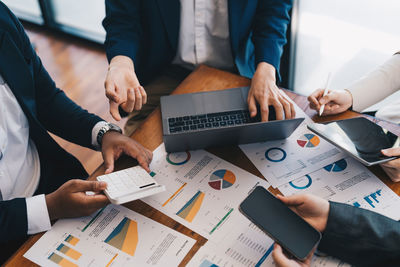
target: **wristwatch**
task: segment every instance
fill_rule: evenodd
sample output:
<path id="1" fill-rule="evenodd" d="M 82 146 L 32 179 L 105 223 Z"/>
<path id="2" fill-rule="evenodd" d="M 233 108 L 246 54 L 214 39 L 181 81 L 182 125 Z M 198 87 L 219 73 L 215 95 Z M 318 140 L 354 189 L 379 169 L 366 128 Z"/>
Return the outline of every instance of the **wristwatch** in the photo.
<path id="1" fill-rule="evenodd" d="M 97 142 L 100 148 L 102 144 L 102 141 L 103 137 L 107 132 L 112 131 L 118 132 L 122 134 L 122 129 L 118 126 L 112 123 L 108 123 L 108 122 L 104 124 L 100 129 L 97 136 Z"/>

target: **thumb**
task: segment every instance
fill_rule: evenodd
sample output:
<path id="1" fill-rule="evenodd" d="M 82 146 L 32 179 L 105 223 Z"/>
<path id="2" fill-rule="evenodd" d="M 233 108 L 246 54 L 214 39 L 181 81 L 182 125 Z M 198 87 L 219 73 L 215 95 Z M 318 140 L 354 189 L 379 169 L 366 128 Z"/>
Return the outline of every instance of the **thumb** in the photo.
<path id="1" fill-rule="evenodd" d="M 114 152 L 112 148 L 108 148 L 110 149 L 105 149 L 102 154 L 103 154 L 104 163 L 105 167 L 105 174 L 109 174 L 109 173 L 113 172 L 114 168 Z"/>
<path id="2" fill-rule="evenodd" d="M 285 204 L 289 206 L 297 206 L 303 203 L 303 196 L 299 195 L 294 195 L 286 197 L 285 197 L 281 195 L 277 195 L 277 198 L 283 202 Z"/>
<path id="3" fill-rule="evenodd" d="M 393 156 L 400 156 L 400 149 L 399 147 L 397 148 L 392 148 L 381 150 L 382 154 L 386 156 L 392 157 Z"/>
<path id="4" fill-rule="evenodd" d="M 120 121 L 121 120 L 121 116 L 119 112 L 119 108 L 118 110 L 119 105 L 118 103 L 111 100 L 109 101 L 110 109 L 110 113 L 112 116 L 116 121 Z"/>
<path id="5" fill-rule="evenodd" d="M 75 192 L 81 192 L 88 191 L 99 192 L 106 189 L 107 187 L 107 183 L 103 181 L 92 181 L 78 180 L 79 179 L 75 180 L 74 181 L 72 185 L 72 191 Z"/>
<path id="6" fill-rule="evenodd" d="M 274 245 L 274 249 L 272 253 L 272 256 L 277 266 L 289 266 L 290 264 L 290 260 L 285 256 L 281 247 L 279 244 L 275 243 Z"/>

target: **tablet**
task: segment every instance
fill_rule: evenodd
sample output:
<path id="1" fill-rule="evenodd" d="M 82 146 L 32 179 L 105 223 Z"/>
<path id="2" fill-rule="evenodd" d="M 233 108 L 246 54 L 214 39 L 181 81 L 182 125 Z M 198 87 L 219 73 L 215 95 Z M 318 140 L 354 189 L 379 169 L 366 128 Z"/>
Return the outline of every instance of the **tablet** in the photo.
<path id="1" fill-rule="evenodd" d="M 365 118 L 360 117 L 358 118 L 349 119 L 320 124 L 316 123 L 308 125 L 308 129 L 309 129 L 329 142 L 343 150 L 362 163 L 367 166 L 383 163 L 398 158 L 396 157 L 388 157 L 381 154 L 381 150 L 383 149 L 399 147 L 399 137 L 391 132 L 385 129 Z"/>

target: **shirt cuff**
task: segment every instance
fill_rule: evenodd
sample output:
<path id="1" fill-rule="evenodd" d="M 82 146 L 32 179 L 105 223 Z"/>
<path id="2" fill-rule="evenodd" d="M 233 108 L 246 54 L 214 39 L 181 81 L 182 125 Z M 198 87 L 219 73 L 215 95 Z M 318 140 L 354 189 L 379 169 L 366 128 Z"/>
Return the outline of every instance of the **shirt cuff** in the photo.
<path id="1" fill-rule="evenodd" d="M 28 226 L 28 230 L 27 234 L 29 235 L 34 234 L 45 231 L 51 229 L 51 225 L 47 207 L 44 194 L 26 198 L 27 216 Z"/>
<path id="2" fill-rule="evenodd" d="M 351 85 L 347 90 L 352 93 L 353 99 L 353 110 L 360 112 L 385 98 L 400 89 L 400 79 L 398 74 L 400 70 L 400 55 L 398 54 L 393 56 L 382 65 L 372 72 L 368 74 Z"/>
<path id="3" fill-rule="evenodd" d="M 107 125 L 107 122 L 103 121 L 101 121 L 96 124 L 95 125 L 92 130 L 92 145 L 95 149 L 99 151 L 101 147 L 101 143 L 100 145 L 97 141 L 97 137 L 99 132 L 101 128 Z"/>

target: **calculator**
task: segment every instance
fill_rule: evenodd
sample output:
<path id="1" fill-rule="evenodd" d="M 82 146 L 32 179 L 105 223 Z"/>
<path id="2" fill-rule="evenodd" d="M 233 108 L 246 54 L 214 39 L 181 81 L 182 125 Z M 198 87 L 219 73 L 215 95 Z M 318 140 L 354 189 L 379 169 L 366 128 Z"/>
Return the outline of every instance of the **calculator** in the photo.
<path id="1" fill-rule="evenodd" d="M 141 166 L 136 166 L 97 177 L 97 181 L 103 181 L 107 183 L 107 189 L 104 190 L 104 192 L 109 199 L 111 203 L 116 204 L 121 204 L 152 195 L 162 192 L 166 190 L 165 186 L 158 184 L 154 178 L 145 170 Z"/>

